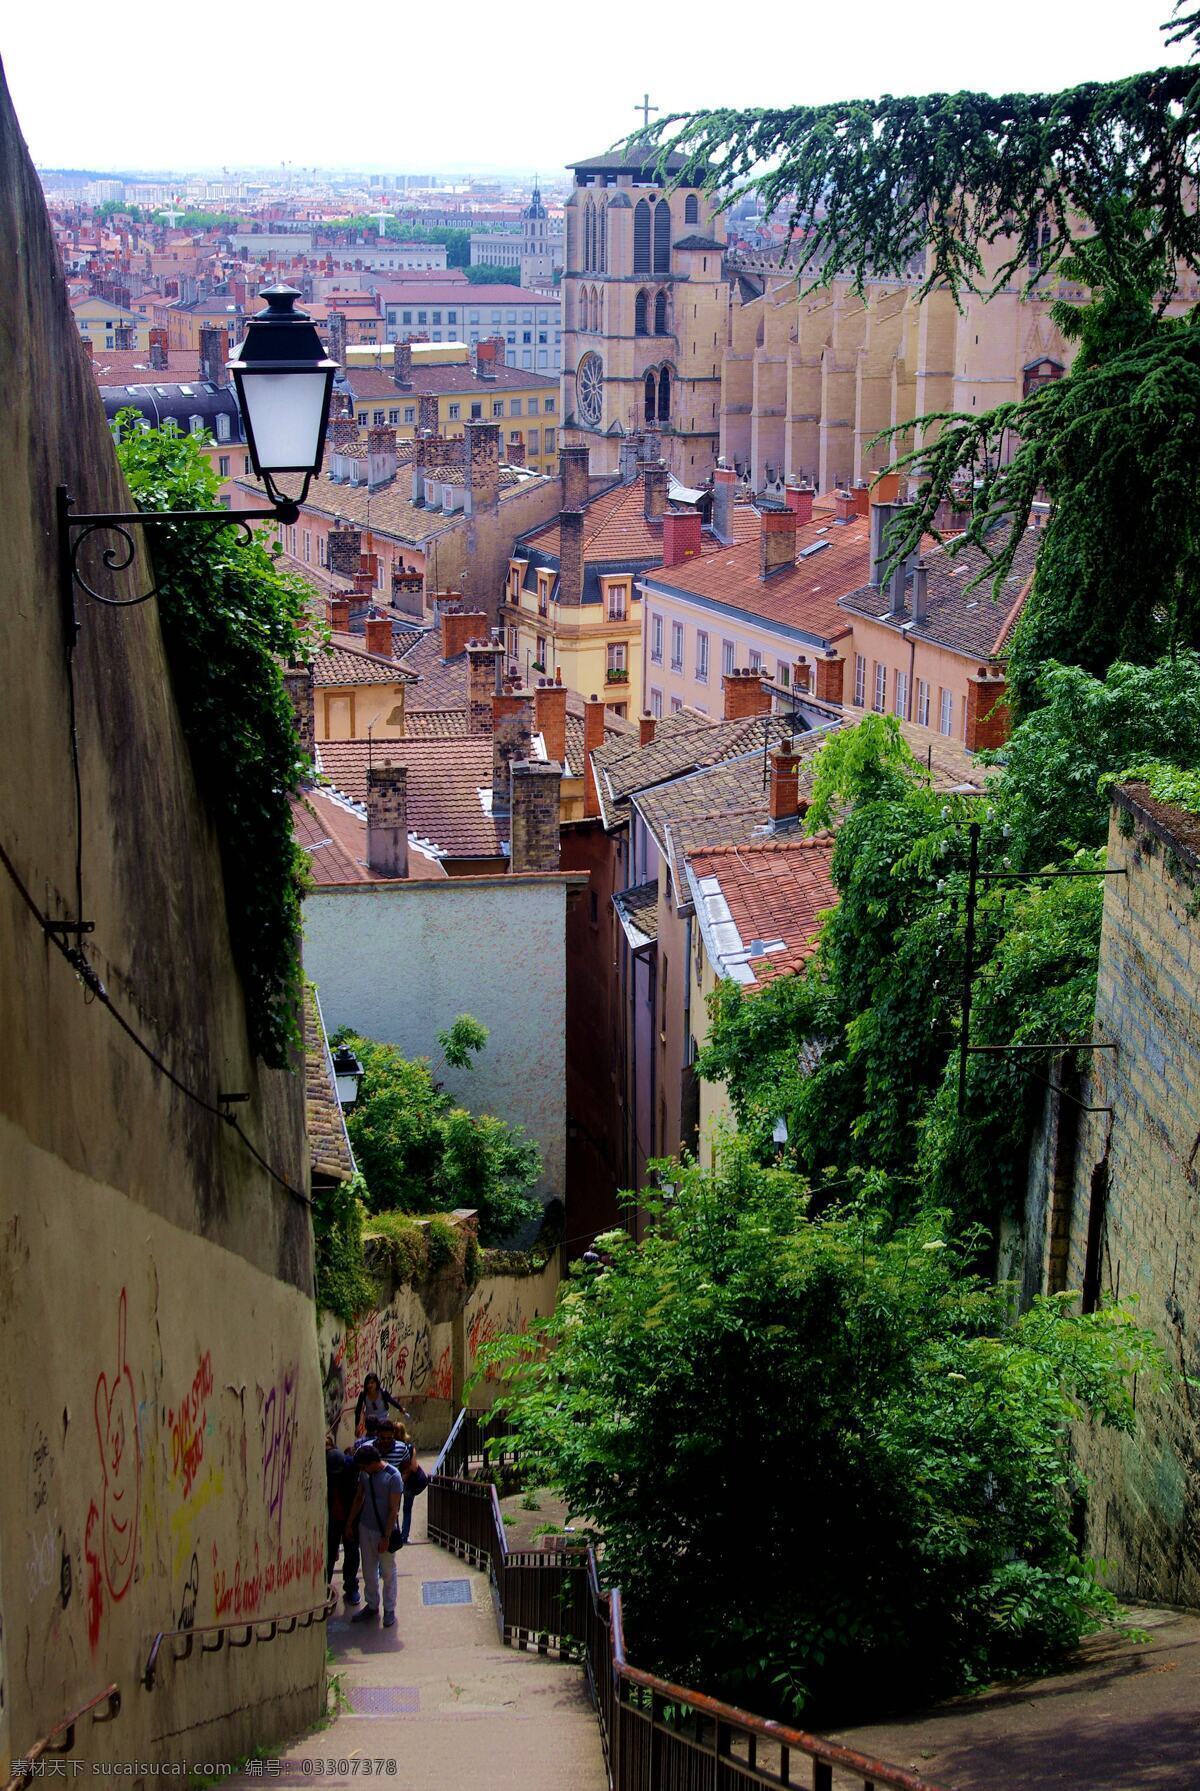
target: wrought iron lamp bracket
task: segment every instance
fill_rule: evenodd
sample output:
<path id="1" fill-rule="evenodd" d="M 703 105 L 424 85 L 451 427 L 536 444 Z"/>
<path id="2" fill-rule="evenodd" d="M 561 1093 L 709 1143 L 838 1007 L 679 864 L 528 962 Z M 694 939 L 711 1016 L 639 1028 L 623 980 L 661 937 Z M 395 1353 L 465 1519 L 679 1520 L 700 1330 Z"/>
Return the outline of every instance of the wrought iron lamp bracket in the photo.
<path id="1" fill-rule="evenodd" d="M 56 510 L 60 569 L 65 609 L 77 631 L 74 609 L 74 588 L 107 607 L 136 607 L 159 595 L 159 583 L 140 595 L 126 598 L 109 595 L 95 588 L 80 568 L 80 554 L 91 537 L 106 534 L 116 536 L 116 543 L 103 549 L 100 556 L 103 567 L 112 574 L 127 570 L 136 556 L 136 540 L 131 530 L 166 525 L 197 525 L 197 545 L 205 544 L 226 528 L 240 528 L 247 540 L 252 540 L 252 524 L 264 521 L 291 526 L 298 520 L 311 477 L 306 473 L 300 496 L 293 498 L 279 492 L 268 473 L 263 476 L 271 507 L 240 511 L 215 510 L 74 514 L 73 499 L 65 485 L 56 488 Z"/>

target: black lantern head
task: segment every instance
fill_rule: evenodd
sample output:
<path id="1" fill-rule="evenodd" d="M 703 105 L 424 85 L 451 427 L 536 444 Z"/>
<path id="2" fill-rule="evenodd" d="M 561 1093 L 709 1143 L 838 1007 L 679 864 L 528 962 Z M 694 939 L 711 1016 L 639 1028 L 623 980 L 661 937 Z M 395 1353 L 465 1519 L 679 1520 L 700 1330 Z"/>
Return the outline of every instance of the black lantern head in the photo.
<path id="1" fill-rule="evenodd" d="M 249 321 L 245 338 L 227 365 L 233 378 L 253 467 L 285 520 L 294 521 L 311 479 L 320 470 L 336 362 L 328 357 L 308 314 L 295 309 L 298 290 L 279 284 L 261 294 L 268 306 Z M 303 473 L 304 487 L 298 499 L 289 498 L 275 487 L 272 476 L 283 473 Z"/>

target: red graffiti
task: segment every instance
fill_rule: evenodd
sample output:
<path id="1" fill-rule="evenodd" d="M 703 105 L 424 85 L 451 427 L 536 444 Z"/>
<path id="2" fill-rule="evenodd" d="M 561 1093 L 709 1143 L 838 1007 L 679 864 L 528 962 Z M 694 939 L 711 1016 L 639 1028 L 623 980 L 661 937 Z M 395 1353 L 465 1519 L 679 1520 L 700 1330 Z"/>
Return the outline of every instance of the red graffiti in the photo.
<path id="1" fill-rule="evenodd" d="M 90 1647 L 94 1651 L 98 1645 L 103 1609 L 103 1589 L 99 1559 L 92 1542 L 94 1530 L 100 1519 L 100 1514 L 94 1501 L 90 1505 L 86 1523 L 84 1548 L 87 1565 L 86 1595 L 88 1635 Z"/>
<path id="2" fill-rule="evenodd" d="M 117 1364 L 111 1384 L 103 1370 L 98 1376 L 94 1396 L 94 1411 L 103 1480 L 101 1539 L 106 1583 L 111 1598 L 117 1602 L 125 1596 L 133 1577 L 136 1562 L 139 1518 L 141 1456 L 134 1382 L 126 1357 L 127 1297 L 123 1287 L 118 1301 Z"/>
<path id="3" fill-rule="evenodd" d="M 453 1381 L 452 1376 L 451 1352 L 448 1346 L 441 1354 L 435 1367 L 429 1385 L 429 1397 L 449 1400 L 452 1396 Z"/>
<path id="4" fill-rule="evenodd" d="M 260 1607 L 263 1593 L 263 1576 L 259 1567 L 259 1552 L 257 1542 L 254 1548 L 254 1571 L 250 1573 L 249 1562 L 244 1565 L 240 1559 L 234 1563 L 232 1580 L 220 1569 L 218 1545 L 214 1542 L 212 1546 L 215 1614 L 218 1621 L 228 1615 L 241 1616 L 256 1613 Z"/>
<path id="5" fill-rule="evenodd" d="M 177 1477 L 182 1476 L 184 1497 L 189 1497 L 203 1459 L 207 1402 L 214 1386 L 211 1353 L 206 1351 L 200 1358 L 193 1380 L 179 1407 L 168 1412 L 168 1424 L 171 1433 L 172 1473 Z"/>
<path id="6" fill-rule="evenodd" d="M 319 1587 L 324 1583 L 325 1565 L 323 1537 L 319 1525 L 314 1525 L 307 1537 L 298 1532 L 287 1545 L 279 1544 L 273 1556 L 262 1565 L 257 1542 L 254 1549 L 252 1561 L 235 1560 L 231 1570 L 222 1569 L 217 1544 L 212 1546 L 214 1602 L 217 1619 L 252 1616 L 262 1610 L 264 1599 L 304 1585 Z"/>

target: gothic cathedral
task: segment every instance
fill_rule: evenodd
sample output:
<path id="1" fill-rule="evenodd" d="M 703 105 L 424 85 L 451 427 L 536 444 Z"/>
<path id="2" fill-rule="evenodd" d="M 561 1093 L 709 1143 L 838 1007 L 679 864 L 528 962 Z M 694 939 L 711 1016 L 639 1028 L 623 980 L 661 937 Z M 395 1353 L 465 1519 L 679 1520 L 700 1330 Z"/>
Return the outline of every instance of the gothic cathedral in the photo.
<path id="1" fill-rule="evenodd" d="M 562 414 L 565 446 L 588 446 L 592 472 L 618 472 L 622 438 L 635 434 L 657 436 L 661 456 L 680 482 L 697 486 L 711 472 L 718 454 L 721 366 L 728 328 L 728 288 L 723 274 L 724 236 L 710 200 L 698 186 L 683 184 L 671 190 L 634 154 L 618 151 L 573 165 L 574 187 L 566 205 Z M 679 173 L 679 160 L 667 172 Z"/>

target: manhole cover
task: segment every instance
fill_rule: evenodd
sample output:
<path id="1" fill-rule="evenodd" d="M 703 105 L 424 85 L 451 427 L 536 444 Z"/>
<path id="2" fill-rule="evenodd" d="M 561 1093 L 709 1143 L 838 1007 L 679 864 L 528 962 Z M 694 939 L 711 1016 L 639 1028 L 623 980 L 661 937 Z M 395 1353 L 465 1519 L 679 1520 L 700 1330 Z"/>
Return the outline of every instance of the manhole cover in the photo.
<path id="1" fill-rule="evenodd" d="M 349 1696 L 352 1711 L 357 1715 L 376 1716 L 419 1713 L 419 1688 L 399 1687 L 356 1686 L 350 1689 Z"/>
<path id="2" fill-rule="evenodd" d="M 424 1581 L 422 1587 L 423 1602 L 426 1606 L 456 1604 L 472 1604 L 472 1595 L 471 1582 L 466 1579 Z"/>

